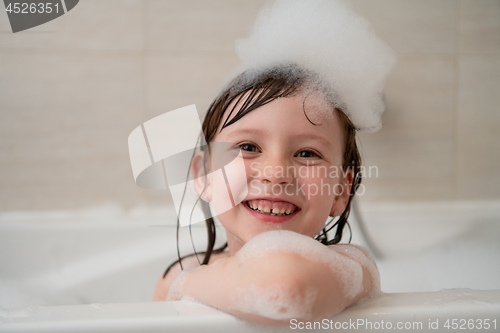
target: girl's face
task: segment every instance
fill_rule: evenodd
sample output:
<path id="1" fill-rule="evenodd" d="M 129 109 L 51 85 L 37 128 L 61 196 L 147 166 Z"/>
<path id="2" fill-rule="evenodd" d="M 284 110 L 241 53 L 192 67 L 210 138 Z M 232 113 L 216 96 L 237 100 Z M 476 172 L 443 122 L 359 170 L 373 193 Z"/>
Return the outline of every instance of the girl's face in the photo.
<path id="1" fill-rule="evenodd" d="M 232 143 L 236 149 L 241 150 L 246 171 L 246 184 L 248 188 L 248 194 L 243 201 L 230 210 L 218 215 L 219 220 L 226 229 L 230 254 L 234 254 L 243 245 L 257 235 L 266 231 L 280 229 L 293 231 L 313 237 L 321 230 L 329 216 L 338 215 L 344 211 L 348 201 L 352 176 L 350 172 L 344 175 L 342 168 L 344 147 L 342 127 L 337 113 L 317 94 L 312 94 L 306 97 L 299 95 L 287 98 L 280 98 L 250 112 L 232 125 L 225 127 L 220 133 L 220 128 L 225 120 L 226 114 L 213 141 Z M 214 187 L 210 193 L 215 201 L 218 192 Z M 304 107 L 308 117 L 316 126 L 309 121 L 304 113 Z"/>

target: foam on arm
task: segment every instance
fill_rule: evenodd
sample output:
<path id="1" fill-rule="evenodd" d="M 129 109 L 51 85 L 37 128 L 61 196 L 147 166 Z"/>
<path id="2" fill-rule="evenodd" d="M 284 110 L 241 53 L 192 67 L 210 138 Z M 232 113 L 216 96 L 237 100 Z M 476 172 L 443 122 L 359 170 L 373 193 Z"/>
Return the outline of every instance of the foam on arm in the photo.
<path id="1" fill-rule="evenodd" d="M 261 234 L 250 241 L 235 255 L 179 276 L 172 287 L 172 299 L 178 299 L 183 296 L 189 296 L 201 302 L 244 319 L 265 324 L 289 324 L 289 319 L 307 320 L 329 317 L 369 294 L 377 282 L 373 282 L 373 273 L 365 267 L 371 261 L 357 248 L 340 248 L 333 250 L 308 237 L 289 231 L 272 231 Z"/>

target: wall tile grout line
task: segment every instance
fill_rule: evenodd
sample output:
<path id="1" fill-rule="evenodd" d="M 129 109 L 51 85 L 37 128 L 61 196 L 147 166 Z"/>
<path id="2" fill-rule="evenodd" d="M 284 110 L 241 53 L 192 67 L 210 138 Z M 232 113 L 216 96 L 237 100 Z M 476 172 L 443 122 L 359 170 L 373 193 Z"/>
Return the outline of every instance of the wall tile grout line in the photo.
<path id="1" fill-rule="evenodd" d="M 461 1 L 456 2 L 455 13 L 454 58 L 453 65 L 454 69 L 453 78 L 453 103 L 452 124 L 453 160 L 453 191 L 456 195 L 458 192 L 458 187 L 459 178 L 458 180 L 459 148 L 459 111 L 460 81 L 460 44 L 461 6 Z"/>

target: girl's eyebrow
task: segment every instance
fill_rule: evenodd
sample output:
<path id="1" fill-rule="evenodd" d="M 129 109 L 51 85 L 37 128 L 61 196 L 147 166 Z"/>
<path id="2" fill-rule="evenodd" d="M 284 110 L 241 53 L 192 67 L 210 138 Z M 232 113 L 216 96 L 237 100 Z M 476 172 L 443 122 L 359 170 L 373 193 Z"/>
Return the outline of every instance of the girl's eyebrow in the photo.
<path id="1" fill-rule="evenodd" d="M 327 139 L 323 136 L 315 133 L 304 133 L 302 134 L 298 134 L 294 135 L 294 139 L 302 141 L 309 140 L 316 141 L 328 148 L 332 147 L 331 141 Z M 227 138 L 239 137 L 241 136 L 250 135 L 262 137 L 266 137 L 266 132 L 257 128 L 253 128 L 249 129 L 242 129 L 232 132 L 227 135 Z"/>
<path id="2" fill-rule="evenodd" d="M 257 128 L 253 128 L 251 129 L 241 129 L 232 132 L 227 135 L 228 138 L 244 136 L 245 135 L 251 135 L 266 136 L 264 132 L 264 131 L 261 130 Z"/>
<path id="3" fill-rule="evenodd" d="M 300 140 L 311 140 L 321 142 L 319 143 L 329 148 L 331 148 L 332 144 L 330 140 L 326 139 L 324 136 L 313 133 L 305 133 L 303 134 L 296 134 L 294 137 Z"/>

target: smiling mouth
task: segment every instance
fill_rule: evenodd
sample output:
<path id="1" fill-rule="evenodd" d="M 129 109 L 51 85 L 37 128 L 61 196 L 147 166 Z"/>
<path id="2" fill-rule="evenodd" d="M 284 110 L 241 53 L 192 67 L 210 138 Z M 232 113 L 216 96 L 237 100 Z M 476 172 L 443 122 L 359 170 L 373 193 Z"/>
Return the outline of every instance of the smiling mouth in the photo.
<path id="1" fill-rule="evenodd" d="M 264 214 L 271 216 L 287 216 L 292 214 L 300 209 L 296 206 L 288 202 L 280 201 L 259 200 L 249 200 L 244 203 L 251 209 L 256 212 Z"/>

